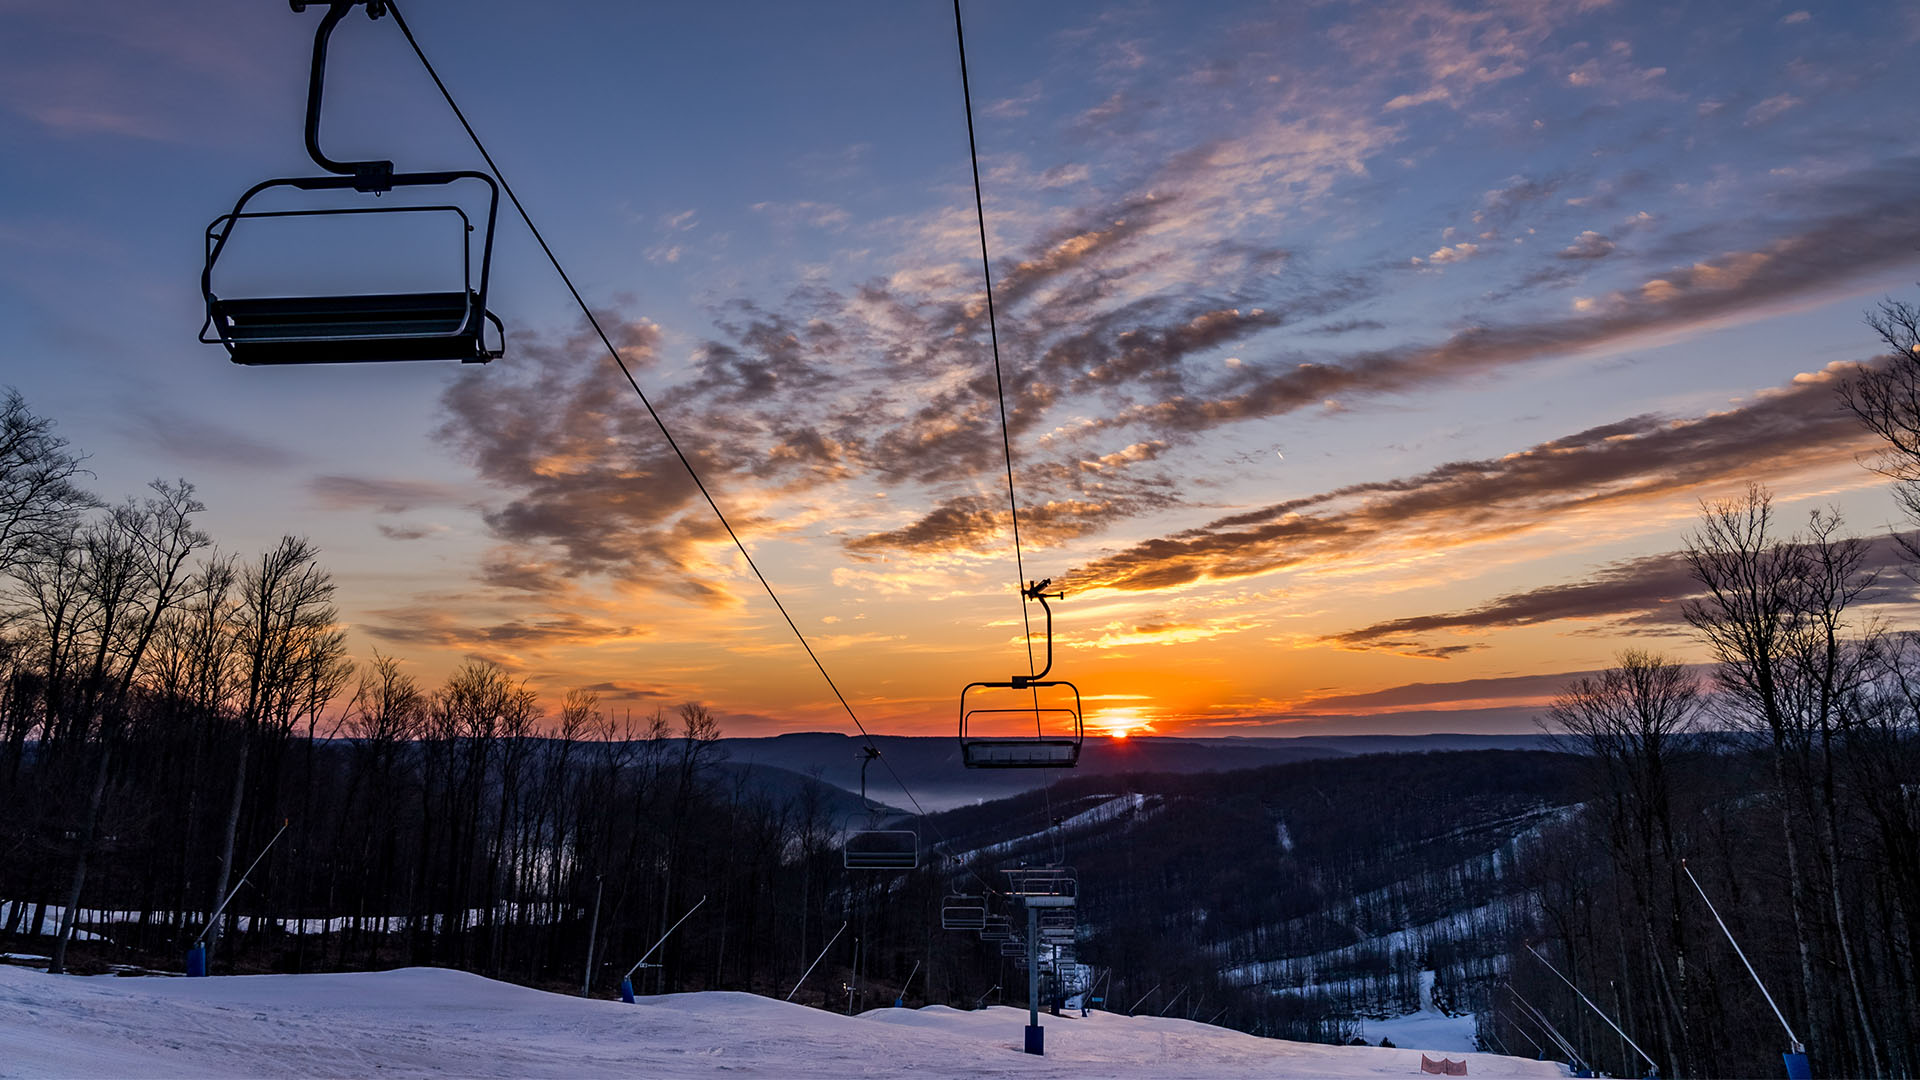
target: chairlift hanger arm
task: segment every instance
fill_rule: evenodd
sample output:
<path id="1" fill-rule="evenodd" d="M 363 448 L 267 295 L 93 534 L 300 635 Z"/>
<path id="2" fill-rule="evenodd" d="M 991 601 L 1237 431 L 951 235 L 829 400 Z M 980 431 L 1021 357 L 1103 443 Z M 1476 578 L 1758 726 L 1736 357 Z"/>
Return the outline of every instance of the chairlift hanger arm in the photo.
<path id="1" fill-rule="evenodd" d="M 354 7 L 364 5 L 370 19 L 378 19 L 387 13 L 386 0 L 329 0 L 328 9 L 316 31 L 311 65 L 305 131 L 306 148 L 313 161 L 325 170 L 354 178 L 353 188 L 365 192 L 381 192 L 391 189 L 394 165 L 388 160 L 338 161 L 326 155 L 319 145 L 319 124 L 323 99 L 324 77 L 329 39 L 335 27 Z M 305 12 L 310 0 L 289 0 L 291 9 L 296 13 Z"/>
<path id="2" fill-rule="evenodd" d="M 1022 590 L 1023 598 L 1039 601 L 1045 613 L 1046 662 L 1040 671 L 1025 676 L 1016 674 L 1011 677 L 1012 689 L 1026 689 L 1033 686 L 1047 685 L 1039 681 L 1045 679 L 1050 671 L 1053 660 L 1053 636 L 1051 611 L 1047 601 L 1048 597 L 1064 598 L 1064 591 L 1048 594 L 1045 590 L 1051 583 L 1051 578 L 1029 582 Z"/>

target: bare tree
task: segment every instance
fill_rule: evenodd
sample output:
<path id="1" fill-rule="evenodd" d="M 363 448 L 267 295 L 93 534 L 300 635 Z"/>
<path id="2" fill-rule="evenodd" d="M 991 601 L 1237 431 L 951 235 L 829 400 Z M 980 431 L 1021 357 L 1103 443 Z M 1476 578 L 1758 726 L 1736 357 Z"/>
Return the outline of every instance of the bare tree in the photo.
<path id="1" fill-rule="evenodd" d="M 66 441 L 53 434 L 53 421 L 34 415 L 18 391 L 9 387 L 0 406 L 0 575 L 10 574 L 36 544 L 53 539 L 70 529 L 84 511 L 101 505 L 98 499 L 78 486 L 81 458 L 68 450 Z"/>
<path id="2" fill-rule="evenodd" d="M 84 812 L 76 832 L 73 875 L 49 969 L 61 973 L 97 838 L 113 750 L 125 723 L 129 695 L 146 654 L 159 629 L 190 584 L 189 559 L 209 539 L 192 525 L 193 516 L 205 509 L 184 480 L 171 485 L 157 480 L 151 486 L 155 496 L 139 502 L 130 499 L 81 535 L 85 620 L 90 638 L 73 692 L 65 696 L 72 724 L 84 746 L 89 730 L 98 744 L 96 762 Z"/>
<path id="3" fill-rule="evenodd" d="M 1872 467 L 1895 482 L 1895 494 L 1911 521 L 1920 522 L 1920 306 L 1888 299 L 1865 319 L 1889 351 L 1877 361 L 1863 366 L 1838 385 L 1842 403 L 1870 430 L 1884 441 L 1884 452 Z M 1900 538 L 1911 558 L 1920 562 L 1920 542 L 1909 536 Z"/>
<path id="4" fill-rule="evenodd" d="M 1560 741 L 1594 767 L 1596 801 L 1607 808 L 1606 839 L 1621 875 L 1629 884 L 1641 917 L 1639 929 L 1650 979 L 1658 993 L 1655 1013 L 1670 1061 L 1681 1064 L 1675 1075 L 1693 1071 L 1692 1035 L 1688 1016 L 1688 943 L 1682 912 L 1674 810 L 1676 761 L 1691 747 L 1704 696 L 1698 679 L 1682 665 L 1639 650 L 1625 650 L 1614 669 L 1576 680 L 1552 705 L 1546 723 Z M 1623 976 L 1629 966 L 1623 940 L 1619 952 Z"/>
<path id="5" fill-rule="evenodd" d="M 218 869 L 211 894 L 211 907 L 224 898 L 231 881 L 250 758 L 256 736 L 266 728 L 285 733 L 301 700 L 310 663 L 337 663 L 338 639 L 327 645 L 337 614 L 331 603 L 335 587 L 330 574 L 318 564 L 318 552 L 308 540 L 289 536 L 241 575 L 241 602 L 235 621 L 235 651 L 242 674 L 235 764 Z M 211 932 L 217 941 L 219 927 Z"/>

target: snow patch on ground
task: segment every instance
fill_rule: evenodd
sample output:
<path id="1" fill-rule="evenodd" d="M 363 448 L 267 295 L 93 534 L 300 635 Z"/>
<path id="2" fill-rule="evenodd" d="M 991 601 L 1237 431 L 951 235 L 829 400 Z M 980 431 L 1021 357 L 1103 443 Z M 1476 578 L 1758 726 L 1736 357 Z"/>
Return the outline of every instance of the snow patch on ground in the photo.
<path id="1" fill-rule="evenodd" d="M 1044 1017 L 1048 1055 L 1034 1058 L 1019 1052 L 1026 1012 L 1003 1007 L 969 1013 L 942 1007 L 876 1010 L 853 1018 L 743 993 L 698 993 L 643 999 L 639 1006 L 546 993 L 455 971 L 421 968 L 374 973 L 163 979 L 84 979 L 0 966 L 0 1072 L 9 1075 L 139 1075 L 145 1077 L 452 1075 L 476 1077 L 643 1076 L 673 1080 L 722 1074 L 776 1077 L 917 1076 L 921 1077 L 1194 1078 L 1293 1076 L 1347 1078 L 1419 1075 L 1419 1054 L 1451 1048 L 1410 1038 L 1400 1049 L 1348 1048 L 1260 1039 L 1209 1025 L 1162 1017 Z M 1489 1054 L 1469 1054 L 1470 1075 L 1480 1077 L 1554 1077 L 1566 1074 L 1555 1064 Z"/>

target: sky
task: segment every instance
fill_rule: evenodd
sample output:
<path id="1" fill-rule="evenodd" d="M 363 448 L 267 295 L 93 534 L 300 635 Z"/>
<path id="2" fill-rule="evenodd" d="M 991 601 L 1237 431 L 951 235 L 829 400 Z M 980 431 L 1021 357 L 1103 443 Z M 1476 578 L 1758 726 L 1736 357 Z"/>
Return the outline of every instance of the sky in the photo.
<path id="1" fill-rule="evenodd" d="M 1763 2 L 1050 3 L 964 0 L 968 50 L 1024 571 L 1057 583 L 1054 672 L 1080 688 L 1089 731 L 1205 735 L 1521 730 L 1567 681 L 1633 646 L 1703 661 L 1678 612 L 1690 586 L 1676 556 L 1702 503 L 1766 484 L 1787 528 L 1830 505 L 1862 536 L 1902 526 L 1865 434 L 1837 405 L 1834 380 L 1880 351 L 1862 313 L 1920 287 L 1920 139 L 1910 119 L 1920 13 L 1912 4 Z M 251 555 L 298 534 L 321 548 L 356 658 L 393 654 L 429 684 L 471 655 L 503 662 L 549 699 L 590 687 L 616 712 L 707 702 L 731 735 L 848 727 L 845 716 L 518 221 L 500 219 L 489 304 L 509 329 L 496 363 L 244 368 L 197 340 L 204 227 L 258 179 L 313 174 L 301 141 L 308 55 L 320 13 L 255 2 L 65 4 L 0 0 L 0 377 L 87 457 L 95 491 L 117 500 L 157 477 L 192 480 L 221 549 Z M 415 33 L 818 655 L 869 729 L 910 735 L 951 732 L 962 685 L 1027 670 L 951 6 L 941 3 L 415 3 L 403 5 Z M 391 21 L 355 15 L 334 36 L 322 142 L 334 157 L 390 157 L 404 170 L 482 167 Z M 461 271 L 445 222 L 373 230 L 366 217 L 327 231 L 259 221 L 220 272 L 234 293 L 408 286 Z"/>

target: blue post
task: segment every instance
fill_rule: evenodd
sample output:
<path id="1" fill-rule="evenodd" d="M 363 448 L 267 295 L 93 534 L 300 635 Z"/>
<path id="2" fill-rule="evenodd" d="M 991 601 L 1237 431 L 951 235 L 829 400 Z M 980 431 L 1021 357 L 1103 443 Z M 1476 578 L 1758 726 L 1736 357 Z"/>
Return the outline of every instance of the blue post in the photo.
<path id="1" fill-rule="evenodd" d="M 1812 1075 L 1808 1058 L 1804 1052 L 1788 1052 L 1782 1054 L 1788 1080 L 1811 1080 Z"/>
<path id="2" fill-rule="evenodd" d="M 620 991 L 621 999 L 624 1003 L 635 1004 L 635 996 L 632 983 L 630 978 L 623 978 L 620 985 Z"/>
<path id="3" fill-rule="evenodd" d="M 904 1008 L 904 997 L 897 997 L 894 1003 L 894 1008 Z"/>
<path id="4" fill-rule="evenodd" d="M 206 948 L 204 944 L 197 942 L 190 948 L 186 958 L 186 976 L 191 977 L 207 977 L 207 963 Z"/>
<path id="5" fill-rule="evenodd" d="M 1025 1029 L 1025 1053 L 1032 1055 L 1044 1055 L 1044 1028 L 1040 1025 L 1027 1025 Z"/>

